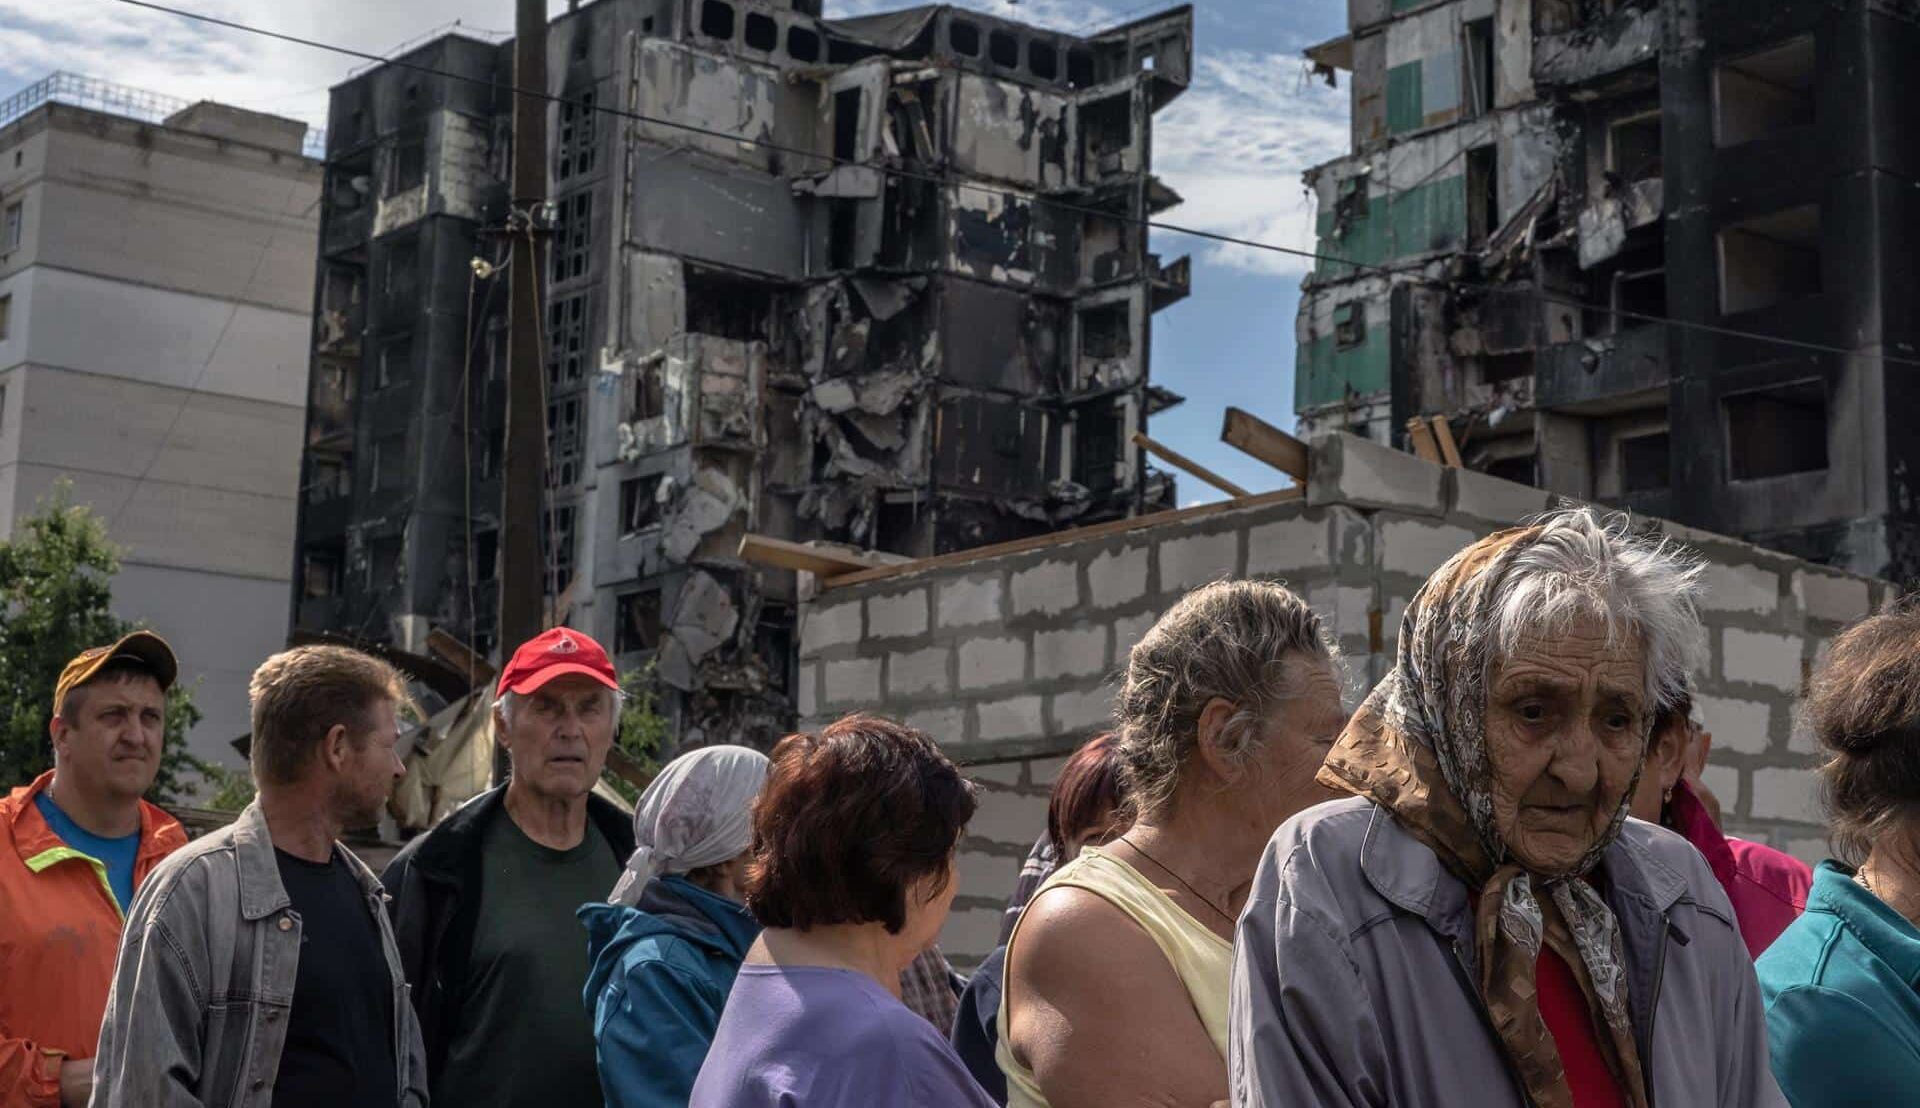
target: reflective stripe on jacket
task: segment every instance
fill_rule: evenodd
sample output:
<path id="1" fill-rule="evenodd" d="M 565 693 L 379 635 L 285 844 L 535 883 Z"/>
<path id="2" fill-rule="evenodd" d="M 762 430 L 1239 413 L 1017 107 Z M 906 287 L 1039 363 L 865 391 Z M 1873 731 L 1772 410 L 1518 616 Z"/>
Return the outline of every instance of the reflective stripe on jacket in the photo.
<path id="1" fill-rule="evenodd" d="M 59 1067 L 66 1060 L 93 1057 L 122 931 L 122 913 L 107 881 L 104 864 L 63 842 L 48 825 L 34 800 L 51 784 L 55 773 L 48 771 L 0 800 L 0 983 L 0 1104 L 39 1108 L 59 1105 Z M 179 823 L 159 808 L 143 801 L 134 876 L 137 889 L 161 860 L 187 842 Z"/>
<path id="2" fill-rule="evenodd" d="M 302 924 L 282 885 L 264 813 L 255 801 L 232 824 L 202 838 L 168 858 L 134 897 L 101 1030 L 92 1104 L 95 1108 L 237 1108 L 270 1104 L 297 976 Z M 424 1052 L 377 878 L 355 855 L 340 847 L 365 892 L 368 910 L 378 925 L 393 987 L 395 1103 L 411 1106 L 426 1104 Z"/>

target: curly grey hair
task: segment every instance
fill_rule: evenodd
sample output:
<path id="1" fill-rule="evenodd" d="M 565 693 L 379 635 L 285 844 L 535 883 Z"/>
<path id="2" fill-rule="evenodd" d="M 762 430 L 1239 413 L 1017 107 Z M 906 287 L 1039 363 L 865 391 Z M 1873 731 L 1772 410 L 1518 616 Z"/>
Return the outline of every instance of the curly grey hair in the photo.
<path id="1" fill-rule="evenodd" d="M 1676 705 L 1685 699 L 1690 675 L 1703 651 L 1703 632 L 1695 601 L 1704 564 L 1668 538 L 1635 532 L 1627 515 L 1580 507 L 1544 514 L 1534 522 L 1543 530 L 1533 542 L 1515 553 L 1497 589 L 1491 623 L 1494 666 L 1514 654 L 1529 635 L 1554 634 L 1582 616 L 1601 619 L 1609 635 L 1636 634 L 1644 644 L 1648 710 Z"/>
<path id="2" fill-rule="evenodd" d="M 1245 759 L 1259 740 L 1262 720 L 1296 691 L 1288 687 L 1284 662 L 1296 655 L 1333 661 L 1337 653 L 1317 614 L 1300 597 L 1279 584 L 1239 579 L 1213 583 L 1190 592 L 1167 611 L 1131 650 L 1117 707 L 1117 754 L 1133 806 L 1142 816 L 1163 813 L 1170 807 L 1197 744 L 1199 720 L 1206 705 L 1216 697 L 1234 704 L 1237 710 L 1222 731 L 1221 745 L 1231 757 Z"/>

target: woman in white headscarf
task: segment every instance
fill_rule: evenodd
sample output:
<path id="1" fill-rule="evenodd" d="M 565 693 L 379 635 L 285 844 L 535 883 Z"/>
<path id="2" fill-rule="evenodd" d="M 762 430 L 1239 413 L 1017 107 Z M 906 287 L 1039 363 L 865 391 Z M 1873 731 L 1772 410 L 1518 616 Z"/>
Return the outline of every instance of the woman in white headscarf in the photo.
<path id="1" fill-rule="evenodd" d="M 753 805 L 767 776 L 768 759 L 756 751 L 732 745 L 695 750 L 671 762 L 641 796 L 634 818 L 636 848 L 606 904 L 585 905 L 577 913 L 589 932 L 590 971 L 582 998 L 594 1018 L 599 1073 L 607 1108 L 684 1107 L 709 1048 L 737 970 L 761 929 L 741 903 Z"/>

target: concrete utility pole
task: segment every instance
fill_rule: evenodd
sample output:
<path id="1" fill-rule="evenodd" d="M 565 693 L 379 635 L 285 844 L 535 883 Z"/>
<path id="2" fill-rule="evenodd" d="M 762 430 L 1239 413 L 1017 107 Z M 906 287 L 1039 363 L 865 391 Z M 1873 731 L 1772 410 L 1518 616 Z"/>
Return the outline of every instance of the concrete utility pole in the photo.
<path id="1" fill-rule="evenodd" d="M 543 398 L 540 330 L 545 315 L 540 295 L 544 262 L 539 215 L 547 200 L 546 100 L 541 96 L 547 86 L 547 33 L 546 0 L 516 0 L 516 25 L 513 110 L 511 246 L 508 381 L 500 537 L 500 601 L 498 607 L 498 643 L 503 661 L 517 646 L 543 631 L 546 574 L 540 547 L 540 525 L 546 479 L 547 429 Z"/>

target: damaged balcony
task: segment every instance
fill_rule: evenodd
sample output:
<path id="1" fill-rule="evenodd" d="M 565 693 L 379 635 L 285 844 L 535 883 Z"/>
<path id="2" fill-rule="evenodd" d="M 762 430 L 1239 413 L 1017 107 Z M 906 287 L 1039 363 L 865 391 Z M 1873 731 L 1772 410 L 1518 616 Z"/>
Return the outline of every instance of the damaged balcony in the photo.
<path id="1" fill-rule="evenodd" d="M 1658 81 L 1655 69 L 1665 26 L 1666 8 L 1656 0 L 1538 0 L 1534 9 L 1533 80 L 1538 92 L 1580 99 L 1618 95 L 1636 89 L 1653 87 Z"/>

